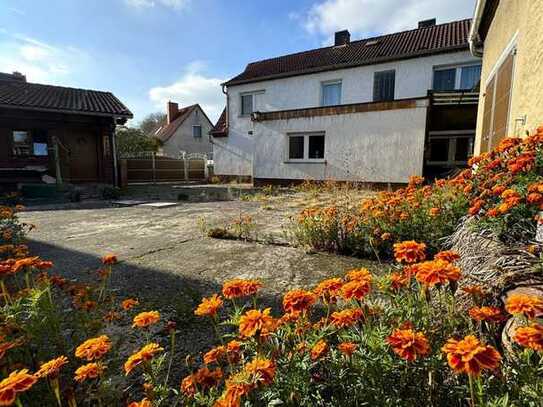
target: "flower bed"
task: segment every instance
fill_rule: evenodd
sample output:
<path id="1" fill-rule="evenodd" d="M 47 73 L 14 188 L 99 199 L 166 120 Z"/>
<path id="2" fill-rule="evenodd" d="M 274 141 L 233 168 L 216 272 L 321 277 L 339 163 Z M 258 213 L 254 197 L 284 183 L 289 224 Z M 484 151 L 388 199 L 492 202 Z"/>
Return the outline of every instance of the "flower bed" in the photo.
<path id="1" fill-rule="evenodd" d="M 471 167 L 452 179 L 435 181 L 432 185 L 424 185 L 420 177 L 412 177 L 407 187 L 393 192 L 384 192 L 373 198 L 364 200 L 355 208 L 337 205 L 324 208 L 308 208 L 301 212 L 293 228 L 293 233 L 298 243 L 318 249 L 365 256 L 391 256 L 394 242 L 405 240 L 415 240 L 425 242 L 432 253 L 441 249 L 443 239 L 453 233 L 462 217 L 473 216 L 479 228 L 491 230 L 501 239 L 507 242 L 527 241 L 534 236 L 536 216 L 543 204 L 543 126 L 527 139 L 507 138 L 493 151 L 470 159 Z"/>

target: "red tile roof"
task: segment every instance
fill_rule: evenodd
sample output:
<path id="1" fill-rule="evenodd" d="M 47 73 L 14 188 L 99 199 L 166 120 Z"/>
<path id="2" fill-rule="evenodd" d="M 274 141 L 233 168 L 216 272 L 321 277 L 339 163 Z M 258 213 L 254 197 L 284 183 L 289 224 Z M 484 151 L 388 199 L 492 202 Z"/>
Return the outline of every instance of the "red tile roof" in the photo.
<path id="1" fill-rule="evenodd" d="M 209 134 L 215 137 L 224 137 L 228 135 L 228 130 L 226 120 L 226 107 L 222 112 L 217 122 L 212 129 Z"/>
<path id="2" fill-rule="evenodd" d="M 10 74 L 3 74 L 0 78 L 0 108 L 17 108 L 79 114 L 86 114 L 102 116 L 112 116 L 128 118 L 134 117 L 129 109 L 111 93 L 99 91 L 30 83 L 23 80 L 11 78 Z"/>
<path id="3" fill-rule="evenodd" d="M 458 21 L 364 39 L 352 42 L 346 45 L 321 48 L 259 61 L 248 64 L 244 72 L 226 82 L 227 85 L 255 82 L 264 80 L 356 66 L 375 64 L 384 62 L 425 56 L 434 54 L 459 51 L 469 49 L 468 37 L 471 23 L 471 19 Z"/>
<path id="4" fill-rule="evenodd" d="M 180 109 L 178 110 L 177 117 L 170 123 L 160 128 L 153 136 L 163 142 L 165 142 L 174 135 L 176 131 L 179 127 L 190 115 L 198 106 L 198 104 L 194 104 Z"/>

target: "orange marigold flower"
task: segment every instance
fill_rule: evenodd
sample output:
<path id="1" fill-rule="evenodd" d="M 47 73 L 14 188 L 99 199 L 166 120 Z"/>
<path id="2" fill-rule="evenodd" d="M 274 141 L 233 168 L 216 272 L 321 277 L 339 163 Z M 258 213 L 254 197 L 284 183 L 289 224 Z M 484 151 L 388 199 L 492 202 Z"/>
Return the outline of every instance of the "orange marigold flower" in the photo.
<path id="1" fill-rule="evenodd" d="M 68 363 L 68 358 L 65 356 L 61 356 L 51 360 L 45 363 L 41 364 L 41 365 L 36 375 L 39 378 L 47 377 L 52 376 L 57 376 L 60 370 L 60 368 Z"/>
<path id="2" fill-rule="evenodd" d="M 448 282 L 457 281 L 461 275 L 460 269 L 447 261 L 437 259 L 439 260 L 427 261 L 417 265 L 416 278 L 418 281 L 427 286 L 432 287 L 438 284 L 444 284 Z"/>
<path id="3" fill-rule="evenodd" d="M 146 312 L 142 312 L 135 316 L 133 320 L 133 324 L 132 327 L 144 328 L 154 324 L 158 322 L 160 319 L 160 313 L 157 311 L 150 311 Z"/>
<path id="4" fill-rule="evenodd" d="M 239 328 L 240 335 L 244 337 L 251 337 L 257 335 L 267 334 L 274 331 L 276 324 L 274 318 L 270 315 L 271 309 L 267 308 L 262 311 L 255 309 L 247 311 L 240 319 Z"/>
<path id="5" fill-rule="evenodd" d="M 314 292 L 318 297 L 323 299 L 324 302 L 328 303 L 334 301 L 339 294 L 343 283 L 340 278 L 332 278 L 321 281 L 314 290 Z"/>
<path id="6" fill-rule="evenodd" d="M 75 372 L 74 380 L 78 382 L 82 382 L 89 379 L 95 379 L 102 375 L 104 370 L 104 366 L 99 363 L 92 362 L 84 365 L 78 368 Z"/>
<path id="7" fill-rule="evenodd" d="M 0 405 L 5 406 L 11 405 L 16 402 L 17 393 L 21 393 L 30 389 L 36 382 L 38 380 L 36 376 L 29 373 L 27 368 L 20 370 L 11 372 L 7 378 L 3 379 L 0 383 Z"/>
<path id="8" fill-rule="evenodd" d="M 521 294 L 512 294 L 507 298 L 505 307 L 507 311 L 511 314 L 524 314 L 527 318 L 532 319 L 539 315 L 543 313 L 543 300 L 540 296 Z"/>
<path id="9" fill-rule="evenodd" d="M 339 344 L 338 345 L 338 350 L 343 354 L 348 357 L 351 357 L 354 352 L 355 352 L 357 348 L 357 344 L 356 344 L 352 342 L 343 342 Z"/>
<path id="10" fill-rule="evenodd" d="M 112 254 L 108 254 L 104 256 L 103 256 L 101 260 L 104 265 L 112 265 L 117 263 L 118 261 L 117 256 Z"/>
<path id="11" fill-rule="evenodd" d="M 259 281 L 255 280 L 234 279 L 229 281 L 225 282 L 223 286 L 222 292 L 225 298 L 232 299 L 241 297 L 250 296 L 256 294 L 262 285 Z"/>
<path id="12" fill-rule="evenodd" d="M 197 390 L 196 385 L 194 381 L 193 375 L 189 375 L 182 379 L 180 387 L 183 394 L 184 394 L 189 397 L 193 397 L 196 394 Z"/>
<path id="13" fill-rule="evenodd" d="M 165 350 L 156 343 L 149 343 L 143 347 L 138 351 L 132 354 L 127 360 L 124 365 L 125 374 L 127 375 L 136 367 L 142 363 L 148 361 L 152 359 L 156 353 Z"/>
<path id="14" fill-rule="evenodd" d="M 206 353 L 205 353 L 203 358 L 205 364 L 209 364 L 217 362 L 224 358 L 226 355 L 226 350 L 225 346 L 221 345 L 214 348 L 213 348 Z"/>
<path id="15" fill-rule="evenodd" d="M 354 299 L 360 300 L 370 292 L 371 286 L 369 282 L 365 280 L 353 280 L 344 284 L 342 288 L 342 297 L 347 300 Z"/>
<path id="16" fill-rule="evenodd" d="M 452 263 L 460 259 L 460 255 L 456 252 L 451 250 L 446 250 L 448 251 L 442 251 L 438 253 L 434 256 L 434 259 L 438 260 L 443 260 Z"/>
<path id="17" fill-rule="evenodd" d="M 91 361 L 102 358 L 111 348 L 111 344 L 110 340 L 107 335 L 103 335 L 98 337 L 89 339 L 84 342 L 76 348 L 75 356 L 82 359 L 86 359 L 87 361 Z"/>
<path id="18" fill-rule="evenodd" d="M 500 308 L 487 306 L 480 307 L 474 307 L 469 310 L 469 314 L 472 319 L 479 321 L 500 322 L 504 320 L 504 316 L 502 313 Z"/>
<path id="19" fill-rule="evenodd" d="M 467 285 L 461 288 L 463 291 L 471 295 L 476 296 L 485 296 L 486 294 L 481 285 Z"/>
<path id="20" fill-rule="evenodd" d="M 8 350 L 12 349 L 21 345 L 21 342 L 19 341 L 9 341 L 0 344 L 0 360 L 4 358 L 5 354 Z"/>
<path id="21" fill-rule="evenodd" d="M 359 308 L 354 308 L 335 312 L 330 315 L 330 320 L 333 325 L 338 328 L 342 328 L 349 327 L 353 325 L 362 318 L 363 314 L 362 310 Z"/>
<path id="22" fill-rule="evenodd" d="M 137 401 L 132 402 L 127 406 L 129 407 L 153 407 L 153 405 L 151 401 L 149 399 L 145 398 L 138 402 L 135 402 Z"/>
<path id="23" fill-rule="evenodd" d="M 184 378 L 181 383 L 181 389 L 184 394 L 191 397 L 196 393 L 198 389 L 205 390 L 215 386 L 219 383 L 223 376 L 222 370 L 218 368 L 214 370 L 210 370 L 205 366 L 194 373 Z"/>
<path id="24" fill-rule="evenodd" d="M 276 369 L 275 364 L 271 360 L 263 358 L 257 357 L 250 362 L 245 365 L 244 370 L 248 373 L 253 377 L 252 382 L 256 384 L 260 384 L 269 385 L 273 382 L 275 375 Z"/>
<path id="25" fill-rule="evenodd" d="M 433 207 L 429 209 L 429 215 L 433 217 L 434 217 L 440 214 L 441 210 L 442 209 L 435 207 Z"/>
<path id="26" fill-rule="evenodd" d="M 121 305 L 124 310 L 129 310 L 133 308 L 138 305 L 139 305 L 139 301 L 137 299 L 129 298 L 123 301 Z"/>
<path id="27" fill-rule="evenodd" d="M 369 283 L 372 281 L 372 276 L 368 269 L 364 268 L 359 268 L 348 271 L 345 276 L 348 281 L 360 280 L 365 281 Z"/>
<path id="28" fill-rule="evenodd" d="M 288 292 L 283 299 L 283 307 L 285 312 L 297 315 L 308 311 L 316 301 L 316 296 L 311 292 L 300 289 L 296 289 Z"/>
<path id="29" fill-rule="evenodd" d="M 486 369 L 497 369 L 501 360 L 501 356 L 494 347 L 482 344 L 475 336 L 470 335 L 461 340 L 449 339 L 446 344 L 442 347 L 442 351 L 446 353 L 449 366 L 457 373 L 465 373 L 471 376 L 479 376 L 482 371 Z"/>
<path id="30" fill-rule="evenodd" d="M 329 348 L 328 344 L 325 340 L 321 339 L 312 347 L 310 354 L 310 358 L 314 361 L 321 358 L 328 352 Z"/>
<path id="31" fill-rule="evenodd" d="M 394 253 L 395 259 L 399 262 L 410 263 L 414 263 L 425 260 L 425 253 L 426 245 L 423 243 L 418 243 L 415 241 L 406 241 L 394 244 Z"/>
<path id="32" fill-rule="evenodd" d="M 222 299 L 216 294 L 208 298 L 203 298 L 201 302 L 194 312 L 198 316 L 208 316 L 213 317 L 217 314 L 218 310 L 222 307 L 223 303 Z"/>
<path id="33" fill-rule="evenodd" d="M 395 353 L 402 358 L 408 361 L 414 361 L 415 359 L 427 356 L 430 352 L 430 347 L 428 341 L 422 332 L 417 332 L 410 328 L 408 329 L 396 329 L 387 339 L 387 341 L 390 345 Z"/>
<path id="34" fill-rule="evenodd" d="M 390 288 L 395 291 L 399 291 L 400 289 L 409 285 L 411 279 L 411 275 L 407 273 L 402 273 L 394 272 L 390 274 Z"/>
<path id="35" fill-rule="evenodd" d="M 517 328 L 514 337 L 515 342 L 524 347 L 532 349 L 536 351 L 543 352 L 543 325 L 535 323 L 533 323 L 529 326 L 521 327 Z"/>
<path id="36" fill-rule="evenodd" d="M 34 266 L 35 263 L 39 261 L 39 257 L 35 256 L 37 257 L 28 257 L 16 260 L 12 267 L 11 272 L 12 273 L 14 274 L 25 268 Z"/>

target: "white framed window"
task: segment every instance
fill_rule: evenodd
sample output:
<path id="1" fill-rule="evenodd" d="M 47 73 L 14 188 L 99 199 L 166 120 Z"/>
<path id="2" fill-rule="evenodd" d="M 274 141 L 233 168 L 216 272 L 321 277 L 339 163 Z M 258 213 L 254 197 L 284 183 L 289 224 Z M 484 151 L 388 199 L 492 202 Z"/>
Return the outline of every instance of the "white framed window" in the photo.
<path id="1" fill-rule="evenodd" d="M 432 89 L 438 91 L 467 90 L 475 89 L 479 85 L 481 74 L 481 63 L 473 63 L 471 64 L 467 64 L 454 66 L 440 67 L 434 67 Z"/>
<path id="2" fill-rule="evenodd" d="M 313 132 L 311 133 L 291 133 L 286 135 L 286 162 L 324 162 L 325 154 L 325 132 Z"/>
<path id="3" fill-rule="evenodd" d="M 264 93 L 263 89 L 258 91 L 246 92 L 240 93 L 240 116 L 249 116 L 257 110 L 257 106 L 259 106 L 259 99 Z"/>
<path id="4" fill-rule="evenodd" d="M 341 104 L 342 84 L 342 80 L 335 80 L 331 81 L 321 82 L 321 106 L 332 106 Z"/>
<path id="5" fill-rule="evenodd" d="M 192 134 L 194 138 L 201 138 L 202 136 L 202 129 L 201 125 L 193 125 L 192 128 Z"/>
<path id="6" fill-rule="evenodd" d="M 474 141 L 475 135 L 473 131 L 439 131 L 439 132 L 429 132 L 429 140 L 427 161 L 427 165 L 444 166 L 452 167 L 459 166 L 466 166 L 469 159 L 473 154 Z"/>

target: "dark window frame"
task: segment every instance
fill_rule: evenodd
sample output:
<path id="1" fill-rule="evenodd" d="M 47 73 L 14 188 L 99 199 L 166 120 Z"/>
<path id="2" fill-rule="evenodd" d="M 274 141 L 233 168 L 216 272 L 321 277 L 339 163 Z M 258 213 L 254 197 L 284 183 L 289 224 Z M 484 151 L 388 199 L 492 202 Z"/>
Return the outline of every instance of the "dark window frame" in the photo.
<path id="1" fill-rule="evenodd" d="M 202 126 L 200 125 L 193 125 L 192 128 L 192 134 L 193 138 L 202 138 Z M 195 134 L 195 129 L 198 128 L 199 130 L 199 134 Z"/>
<path id="2" fill-rule="evenodd" d="M 44 129 L 34 129 L 15 128 L 11 130 L 10 143 L 11 141 L 11 156 L 16 159 L 40 158 L 49 157 L 49 151 L 48 132 Z M 15 133 L 27 133 L 27 137 L 29 138 L 29 142 L 26 143 L 26 147 L 24 147 L 24 143 L 16 142 L 15 139 Z M 45 145 L 45 154 L 36 154 L 36 145 Z M 20 152 L 25 148 L 27 149 L 27 153 Z"/>
<path id="3" fill-rule="evenodd" d="M 322 163 L 325 161 L 326 153 L 326 136 L 325 132 L 303 132 L 301 133 L 290 133 L 286 135 L 287 139 L 286 146 L 286 153 L 285 162 L 290 163 Z M 310 150 L 311 138 L 316 137 L 323 137 L 322 143 L 323 151 L 319 155 L 319 157 L 310 157 Z M 299 158 L 299 153 L 296 158 L 291 158 L 291 138 L 302 138 L 303 141 L 302 148 L 303 153 L 301 158 Z"/>
<path id="4" fill-rule="evenodd" d="M 390 70 L 378 71 L 374 72 L 373 83 L 373 102 L 380 102 L 391 101 L 395 100 L 395 68 Z"/>

